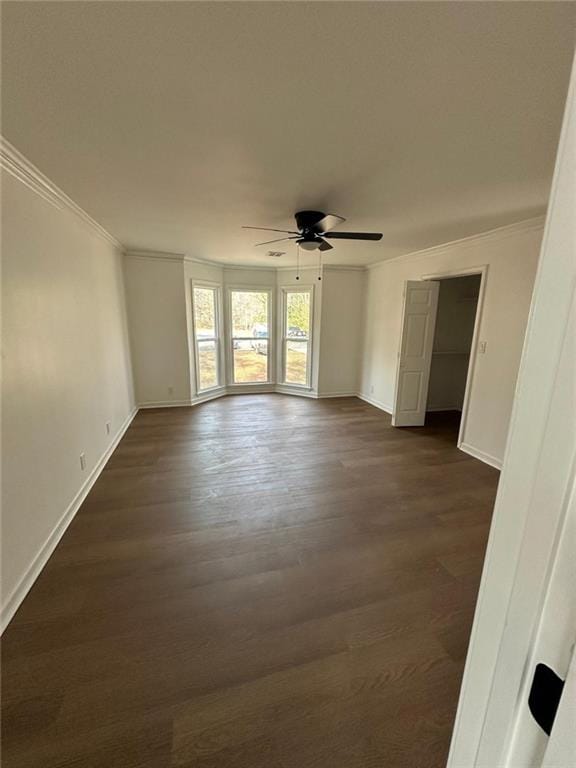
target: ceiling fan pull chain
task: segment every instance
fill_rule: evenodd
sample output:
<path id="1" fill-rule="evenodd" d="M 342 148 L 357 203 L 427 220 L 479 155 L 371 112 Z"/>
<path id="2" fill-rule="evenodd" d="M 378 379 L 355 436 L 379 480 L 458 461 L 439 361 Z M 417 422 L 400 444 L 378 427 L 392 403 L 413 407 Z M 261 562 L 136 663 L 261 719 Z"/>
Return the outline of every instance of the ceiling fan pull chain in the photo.
<path id="1" fill-rule="evenodd" d="M 322 254 L 320 250 L 318 250 L 318 281 L 321 281 L 322 277 L 321 278 L 322 264 Z"/>
<path id="2" fill-rule="evenodd" d="M 300 247 L 299 243 L 296 243 L 297 251 L 297 271 L 296 280 L 300 281 Z"/>

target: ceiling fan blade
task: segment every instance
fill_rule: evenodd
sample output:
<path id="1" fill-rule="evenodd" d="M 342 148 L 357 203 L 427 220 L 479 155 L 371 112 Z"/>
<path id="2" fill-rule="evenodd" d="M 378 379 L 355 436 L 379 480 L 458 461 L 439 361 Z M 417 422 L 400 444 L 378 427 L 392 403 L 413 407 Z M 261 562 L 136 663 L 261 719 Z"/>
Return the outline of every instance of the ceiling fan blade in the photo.
<path id="1" fill-rule="evenodd" d="M 242 226 L 242 228 L 247 229 L 263 231 L 270 231 L 283 233 L 288 234 L 298 235 L 299 233 L 295 231 L 284 230 L 269 228 L 256 227 L 248 226 Z"/>
<path id="2" fill-rule="evenodd" d="M 311 230 L 319 234 L 326 233 L 342 222 L 346 221 L 345 217 L 336 216 L 338 215 L 328 214 L 321 219 L 312 226 Z"/>
<path id="3" fill-rule="evenodd" d="M 298 235 L 293 237 L 288 237 L 276 239 L 255 244 L 255 246 L 259 246 L 269 244 L 286 241 L 289 240 L 294 240 L 298 238 L 299 237 Z"/>
<path id="4" fill-rule="evenodd" d="M 382 233 L 373 233 L 339 232 L 330 232 L 323 235 L 327 238 L 342 239 L 367 240 L 378 241 L 382 239 L 383 236 Z"/>
<path id="5" fill-rule="evenodd" d="M 321 251 L 326 251 L 334 248 L 333 247 L 327 241 L 322 239 L 322 241 L 319 247 L 320 252 Z"/>

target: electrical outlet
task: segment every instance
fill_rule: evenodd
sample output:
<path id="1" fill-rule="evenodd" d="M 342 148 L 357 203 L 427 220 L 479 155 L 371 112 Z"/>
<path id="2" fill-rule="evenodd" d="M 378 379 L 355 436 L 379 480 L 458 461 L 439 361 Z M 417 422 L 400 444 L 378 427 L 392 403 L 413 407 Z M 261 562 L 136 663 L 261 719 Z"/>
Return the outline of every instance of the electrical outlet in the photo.
<path id="1" fill-rule="evenodd" d="M 370 394 L 374 394 L 374 385 L 371 385 L 370 388 Z"/>
<path id="2" fill-rule="evenodd" d="M 168 389 L 168 393 L 173 396 L 174 390 L 173 386 L 169 386 Z"/>
<path id="3" fill-rule="evenodd" d="M 484 354 L 486 353 L 487 343 L 486 341 L 480 341 L 479 344 L 478 349 L 478 353 L 480 354 Z"/>
<path id="4" fill-rule="evenodd" d="M 110 422 L 106 422 L 106 433 L 109 435 L 111 432 L 111 426 Z"/>
<path id="5" fill-rule="evenodd" d="M 81 470 L 85 470 L 86 466 L 86 460 L 85 453 L 81 453 L 80 456 L 80 466 Z"/>

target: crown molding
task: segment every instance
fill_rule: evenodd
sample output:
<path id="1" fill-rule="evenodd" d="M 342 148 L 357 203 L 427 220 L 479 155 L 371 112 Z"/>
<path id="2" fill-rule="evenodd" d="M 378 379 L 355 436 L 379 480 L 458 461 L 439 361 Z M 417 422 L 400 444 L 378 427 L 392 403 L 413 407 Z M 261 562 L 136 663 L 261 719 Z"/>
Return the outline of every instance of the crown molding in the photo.
<path id="1" fill-rule="evenodd" d="M 0 167 L 59 210 L 66 210 L 72 213 L 90 227 L 94 232 L 117 248 L 123 250 L 122 244 L 47 177 L 8 141 L 0 135 Z"/>
<path id="2" fill-rule="evenodd" d="M 322 272 L 339 272 L 343 271 L 348 272 L 363 272 L 367 270 L 367 266 L 363 265 L 342 265 L 322 264 Z M 297 271 L 297 266 L 280 266 L 274 269 L 280 272 L 293 271 Z M 318 265 L 311 265 L 309 266 L 300 267 L 299 271 L 318 271 Z"/>
<path id="3" fill-rule="evenodd" d="M 297 271 L 297 266 L 277 266 L 234 264 L 220 262 L 191 256 L 182 253 L 139 249 L 125 249 L 125 256 L 130 258 L 153 259 L 164 261 L 173 261 L 197 264 L 202 266 L 216 268 L 226 271 L 262 271 L 275 273 L 280 272 Z M 363 272 L 367 270 L 367 266 L 347 265 L 333 265 L 327 264 L 322 266 L 322 272 Z M 311 271 L 318 271 L 317 265 L 300 266 L 300 272 Z"/>
<path id="4" fill-rule="evenodd" d="M 126 257 L 143 259 L 152 259 L 156 260 L 178 262 L 182 263 L 187 260 L 185 254 L 174 252 L 169 252 L 150 250 L 144 250 L 140 249 L 134 250 L 125 249 L 124 254 Z"/>
<path id="5" fill-rule="evenodd" d="M 253 270 L 275 272 L 296 271 L 296 266 L 277 266 L 233 264 L 198 258 L 186 254 L 152 250 L 128 249 L 58 187 L 9 142 L 0 135 L 0 167 L 59 210 L 68 210 L 90 227 L 94 232 L 130 257 L 194 263 L 209 267 L 215 267 L 225 270 Z M 495 240 L 526 232 L 543 228 L 545 223 L 545 214 L 480 233 L 404 254 L 388 259 L 383 259 L 365 266 L 347 265 L 322 265 L 323 271 L 357 271 L 361 272 L 374 269 L 396 261 L 424 258 L 456 248 L 470 247 L 484 240 Z M 317 270 L 317 265 L 300 266 L 300 271 Z"/>
<path id="6" fill-rule="evenodd" d="M 404 254 L 391 258 L 372 263 L 366 268 L 370 270 L 402 260 L 415 260 L 448 251 L 454 248 L 466 248 L 471 247 L 480 242 L 503 239 L 515 235 L 544 228 L 546 215 L 539 216 L 506 225 L 469 236 Z"/>
<path id="7" fill-rule="evenodd" d="M 277 268 L 273 266 L 260 265 L 235 264 L 216 262 L 208 262 L 207 260 L 191 259 L 193 262 L 213 266 L 217 266 L 225 270 L 246 270 L 255 271 L 276 272 Z"/>

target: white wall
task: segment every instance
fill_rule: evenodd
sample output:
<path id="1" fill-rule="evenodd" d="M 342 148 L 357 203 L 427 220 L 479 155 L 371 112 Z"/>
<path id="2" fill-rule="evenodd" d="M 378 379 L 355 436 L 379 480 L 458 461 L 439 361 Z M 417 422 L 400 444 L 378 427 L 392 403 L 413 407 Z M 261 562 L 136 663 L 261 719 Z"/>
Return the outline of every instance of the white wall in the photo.
<path id="1" fill-rule="evenodd" d="M 2 548 L 2 616 L 4 624 L 20 602 L 74 511 L 74 500 L 131 415 L 134 407 L 125 311 L 121 256 L 119 251 L 67 208 L 59 209 L 7 172 L 2 173 L 3 331 L 3 369 L 2 402 L 3 417 Z M 86 454 L 86 470 L 80 468 L 80 453 Z M 110 421 L 110 435 L 105 428 Z"/>
<path id="2" fill-rule="evenodd" d="M 480 283 L 480 275 L 473 275 L 465 277 L 440 280 L 439 296 L 428 392 L 427 410 L 462 410 L 464 400 Z"/>
<path id="3" fill-rule="evenodd" d="M 319 392 L 321 396 L 354 394 L 358 391 L 362 344 L 364 297 L 366 273 L 362 271 L 348 270 L 325 270 L 322 282 L 322 299 L 321 340 L 319 370 Z"/>
<path id="4" fill-rule="evenodd" d="M 479 335 L 480 339 L 487 342 L 486 354 L 477 356 L 466 427 L 463 442 L 484 457 L 497 463 L 502 460 L 542 235 L 542 223 L 534 222 L 524 225 L 517 225 L 381 264 L 369 270 L 365 303 L 364 342 L 360 386 L 360 394 L 388 411 L 392 409 L 401 326 L 403 285 L 405 281 L 448 271 L 489 265 Z"/>
<path id="5" fill-rule="evenodd" d="M 136 397 L 137 404 L 143 406 L 188 404 L 191 397 L 191 377 L 186 304 L 184 263 L 182 259 L 156 258 L 127 254 L 125 258 L 125 283 Z"/>

